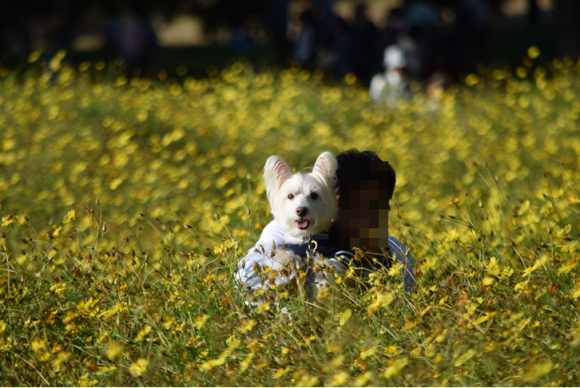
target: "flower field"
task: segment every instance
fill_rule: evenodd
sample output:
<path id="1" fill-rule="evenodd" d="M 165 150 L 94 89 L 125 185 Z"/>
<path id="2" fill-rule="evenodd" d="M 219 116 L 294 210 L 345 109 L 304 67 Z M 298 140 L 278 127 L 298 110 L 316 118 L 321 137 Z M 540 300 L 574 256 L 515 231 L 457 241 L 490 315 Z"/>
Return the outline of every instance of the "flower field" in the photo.
<path id="1" fill-rule="evenodd" d="M 422 385 L 580 385 L 580 244 L 580 65 L 568 59 L 542 63 L 526 58 L 527 68 L 483 70 L 434 98 L 418 93 L 391 109 L 376 105 L 351 76 L 333 87 L 323 80 L 323 73 L 297 69 L 255 72 L 242 62 L 204 79 L 129 79 L 107 71 L 104 63 L 85 63 L 76 69 L 61 62 L 63 55 L 57 55 L 46 70 L 9 71 L 0 67 L 0 218 L 0 385 L 12 385 L 251 385 L 331 386 Z M 417 292 L 407 296 L 396 270 L 377 274 L 374 288 L 365 292 L 348 288 L 340 281 L 311 304 L 284 290 L 262 306 L 245 306 L 231 276 L 237 262 L 254 243 L 271 217 L 261 176 L 266 157 L 276 153 L 299 170 L 312 165 L 322 150 L 337 153 L 352 148 L 375 150 L 397 170 L 397 184 L 390 214 L 390 233 L 409 247 L 416 261 Z"/>

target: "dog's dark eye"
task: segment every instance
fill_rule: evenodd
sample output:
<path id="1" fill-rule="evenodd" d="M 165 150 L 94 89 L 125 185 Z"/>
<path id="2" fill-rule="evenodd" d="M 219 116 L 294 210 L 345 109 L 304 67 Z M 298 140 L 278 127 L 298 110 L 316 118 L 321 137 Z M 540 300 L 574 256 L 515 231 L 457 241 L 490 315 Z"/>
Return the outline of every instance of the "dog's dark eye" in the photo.
<path id="1" fill-rule="evenodd" d="M 316 193 L 311 193 L 310 197 L 312 198 L 310 199 L 316 200 L 318 198 L 318 194 Z"/>
<path id="2" fill-rule="evenodd" d="M 293 199 L 294 197 L 294 195 L 293 194 L 289 194 L 288 197 L 289 199 Z"/>

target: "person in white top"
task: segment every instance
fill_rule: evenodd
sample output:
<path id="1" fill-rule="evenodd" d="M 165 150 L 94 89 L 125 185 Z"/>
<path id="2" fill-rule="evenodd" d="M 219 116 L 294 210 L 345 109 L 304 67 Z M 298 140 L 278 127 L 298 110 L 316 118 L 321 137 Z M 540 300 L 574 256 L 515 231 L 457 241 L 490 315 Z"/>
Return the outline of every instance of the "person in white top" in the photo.
<path id="1" fill-rule="evenodd" d="M 413 293 L 415 288 L 414 265 L 413 259 L 405 245 L 393 237 L 388 235 L 388 219 L 389 201 L 392 197 L 396 180 L 395 171 L 388 162 L 382 160 L 372 151 L 360 152 L 354 149 L 338 154 L 337 184 L 335 190 L 338 200 L 338 208 L 331 226 L 326 234 L 311 237 L 318 242 L 317 252 L 323 256 L 325 265 L 333 267 L 336 274 L 344 274 L 350 264 L 356 268 L 364 283 L 368 284 L 371 273 L 388 268 L 392 265 L 391 258 L 395 258 L 402 265 L 401 274 L 404 280 L 405 290 L 409 293 Z M 296 271 L 288 271 L 274 252 L 276 248 L 283 246 L 285 250 L 306 258 L 307 254 L 308 244 L 288 244 L 285 236 L 287 232 L 274 220 L 265 227 L 258 242 L 239 262 L 235 278 L 243 284 L 243 288 L 250 294 L 259 289 L 269 290 L 296 280 Z M 301 269 L 308 272 L 306 279 L 307 283 L 319 282 L 323 278 L 312 273 L 305 260 Z M 355 260 L 352 247 L 360 247 L 365 253 L 362 259 Z M 264 277 L 266 267 L 270 269 Z"/>

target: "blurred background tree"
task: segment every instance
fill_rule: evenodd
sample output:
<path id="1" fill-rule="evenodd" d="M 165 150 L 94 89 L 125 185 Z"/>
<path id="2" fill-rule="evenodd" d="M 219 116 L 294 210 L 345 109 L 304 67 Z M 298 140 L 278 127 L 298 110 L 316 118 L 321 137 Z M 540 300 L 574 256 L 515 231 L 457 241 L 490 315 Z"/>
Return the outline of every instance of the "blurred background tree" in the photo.
<path id="1" fill-rule="evenodd" d="M 370 74 L 380 70 L 384 40 L 389 33 L 389 24 L 399 15 L 408 26 L 409 15 L 414 15 L 415 25 L 409 33 L 418 43 L 422 55 L 431 56 L 432 63 L 419 72 L 423 76 L 442 66 L 452 76 L 474 70 L 477 63 L 500 65 L 519 66 L 527 48 L 533 44 L 538 46 L 546 58 L 566 55 L 577 57 L 580 52 L 580 27 L 577 20 L 580 15 L 580 1 L 573 0 L 369 0 L 365 2 L 356 0 L 181 0 L 99 1 L 48 0 L 36 1 L 6 2 L 0 15 L 0 63 L 6 67 L 18 66 L 32 51 L 41 50 L 46 60 L 61 49 L 67 50 L 67 62 L 125 59 L 123 64 L 129 73 L 141 69 L 155 73 L 166 69 L 171 75 L 179 65 L 185 65 L 190 75 L 204 76 L 209 65 L 221 67 L 230 59 L 243 57 L 257 66 L 286 66 L 298 61 L 300 49 L 308 54 L 302 66 L 330 69 L 339 77 L 350 71 L 368 80 Z M 366 35 L 374 37 L 375 52 L 368 55 L 372 64 L 346 63 L 341 59 L 366 57 L 357 51 L 371 50 Z M 420 26 L 425 17 L 434 19 L 431 27 Z M 302 44 L 313 44 L 310 54 L 307 47 Z M 309 23 L 312 28 L 310 34 L 305 26 Z"/>
<path id="2" fill-rule="evenodd" d="M 579 21 L 580 11 L 580 2 L 576 0 L 557 0 L 556 5 L 556 25 L 558 30 L 557 35 L 558 36 L 557 43 L 558 54 L 571 56 L 577 58 L 580 53 L 580 25 Z"/>

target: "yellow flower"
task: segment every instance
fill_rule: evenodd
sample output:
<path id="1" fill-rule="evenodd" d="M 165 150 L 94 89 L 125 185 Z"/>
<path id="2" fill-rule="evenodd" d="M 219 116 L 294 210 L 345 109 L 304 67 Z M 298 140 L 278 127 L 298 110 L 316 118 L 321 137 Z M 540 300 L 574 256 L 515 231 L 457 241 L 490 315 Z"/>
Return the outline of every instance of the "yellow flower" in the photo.
<path id="1" fill-rule="evenodd" d="M 123 306 L 121 303 L 117 303 L 114 307 L 100 314 L 99 316 L 103 318 L 103 320 L 108 320 L 119 312 Z"/>
<path id="2" fill-rule="evenodd" d="M 67 362 L 70 357 L 70 354 L 65 352 L 59 352 L 56 357 L 52 362 L 53 367 L 56 371 L 60 370 L 60 366 L 64 363 Z"/>
<path id="3" fill-rule="evenodd" d="M 384 308 L 388 306 L 392 301 L 394 296 L 390 293 L 386 294 L 377 293 L 375 297 L 375 300 L 369 305 L 367 309 L 369 316 L 375 313 L 380 308 Z"/>
<path id="4" fill-rule="evenodd" d="M 169 330 L 173 324 L 176 320 L 177 319 L 168 316 L 165 318 L 166 320 L 163 324 L 162 322 L 162 327 L 167 330 Z"/>
<path id="5" fill-rule="evenodd" d="M 286 367 L 288 368 L 278 369 L 276 372 L 273 376 L 274 379 L 277 379 L 285 375 L 290 369 L 290 367 Z"/>
<path id="6" fill-rule="evenodd" d="M 573 336 L 571 345 L 575 347 L 580 345 L 580 322 L 577 322 L 576 327 L 571 330 L 572 338 Z"/>
<path id="7" fill-rule="evenodd" d="M 528 372 L 524 377 L 524 382 L 532 382 L 537 380 L 549 373 L 553 369 L 553 365 L 550 360 L 546 362 L 541 364 L 535 364 Z"/>
<path id="8" fill-rule="evenodd" d="M 317 296 L 318 299 L 323 300 L 327 298 L 330 294 L 329 290 L 328 288 L 324 288 L 322 289 L 321 289 Z"/>
<path id="9" fill-rule="evenodd" d="M 214 253 L 217 255 L 222 254 L 226 252 L 226 247 L 222 244 L 217 244 L 214 248 Z"/>
<path id="10" fill-rule="evenodd" d="M 225 246 L 230 249 L 235 247 L 235 246 L 239 243 L 232 239 L 228 239 L 225 243 Z"/>
<path id="11" fill-rule="evenodd" d="M 458 239 L 459 239 L 459 235 L 455 228 L 449 232 L 445 241 L 454 241 Z"/>
<path id="12" fill-rule="evenodd" d="M 75 210 L 70 210 L 63 218 L 62 223 L 65 224 L 69 223 L 73 220 L 75 220 Z"/>
<path id="13" fill-rule="evenodd" d="M 318 381 L 318 377 L 312 376 L 308 375 L 310 374 L 304 374 L 298 381 L 295 386 L 298 387 L 312 387 L 316 385 Z"/>
<path id="14" fill-rule="evenodd" d="M 151 331 L 151 326 L 149 325 L 147 325 L 143 328 L 145 329 L 140 330 L 137 335 L 134 339 L 135 342 L 139 342 L 140 341 Z"/>
<path id="15" fill-rule="evenodd" d="M 524 329 L 531 321 L 531 318 L 526 318 L 519 322 L 518 325 L 517 325 L 520 330 Z"/>
<path id="16" fill-rule="evenodd" d="M 473 74 L 469 74 L 465 79 L 465 83 L 469 86 L 473 86 L 478 83 L 479 79 L 479 77 L 475 74 L 471 73 Z"/>
<path id="17" fill-rule="evenodd" d="M 368 382 L 370 380 L 374 377 L 373 372 L 368 371 L 358 376 L 354 384 L 354 385 L 358 387 L 362 387 L 366 385 Z"/>
<path id="18" fill-rule="evenodd" d="M 360 353 L 359 358 L 363 360 L 367 359 L 369 357 L 373 356 L 375 353 L 375 349 L 373 348 L 368 349 L 368 350 L 364 348 L 361 348 L 361 352 Z"/>
<path id="19" fill-rule="evenodd" d="M 500 275 L 501 278 L 508 278 L 512 276 L 513 272 L 514 272 L 512 268 L 507 268 L 507 267 L 503 269 Z"/>
<path id="20" fill-rule="evenodd" d="M 260 305 L 257 310 L 257 313 L 260 314 L 264 311 L 266 310 L 270 310 L 270 306 L 267 302 Z"/>
<path id="21" fill-rule="evenodd" d="M 252 361 L 255 354 L 254 352 L 250 352 L 246 358 L 240 363 L 240 367 L 239 371 L 242 372 L 244 372 L 250 365 Z"/>
<path id="22" fill-rule="evenodd" d="M 67 311 L 66 316 L 62 318 L 63 323 L 68 324 L 77 317 L 77 314 L 72 311 L 68 310 L 70 311 Z"/>
<path id="23" fill-rule="evenodd" d="M 78 310 L 82 312 L 90 312 L 90 308 L 99 302 L 99 301 L 97 298 L 96 300 L 91 297 L 88 297 L 90 298 L 86 301 L 81 301 L 78 303 L 76 307 L 77 309 Z"/>
<path id="24" fill-rule="evenodd" d="M 476 320 L 476 323 L 482 323 L 487 321 L 491 318 L 495 316 L 495 313 L 488 313 L 484 316 L 480 317 Z"/>
<path id="25" fill-rule="evenodd" d="M 40 57 L 42 53 L 40 50 L 36 50 L 30 54 L 27 59 L 29 63 L 32 63 L 38 60 Z"/>
<path id="26" fill-rule="evenodd" d="M 408 363 L 408 359 L 407 357 L 403 357 L 403 358 L 395 360 L 394 360 L 390 366 L 389 365 L 383 374 L 384 378 L 389 378 L 396 377 L 400 372 Z"/>
<path id="27" fill-rule="evenodd" d="M 524 288 L 528 283 L 528 281 L 523 281 L 525 282 L 521 282 L 517 284 L 516 285 L 514 288 L 515 291 L 522 290 L 526 289 Z"/>
<path id="28" fill-rule="evenodd" d="M 448 333 L 448 329 L 444 329 L 442 333 L 437 336 L 434 340 L 435 342 L 440 343 L 444 341 Z"/>
<path id="29" fill-rule="evenodd" d="M 5 227 L 13 223 L 15 220 L 13 216 L 14 215 L 7 215 L 9 216 L 2 217 L 2 226 Z"/>
<path id="30" fill-rule="evenodd" d="M 501 270 L 501 267 L 495 257 L 490 257 L 490 261 L 486 267 L 487 273 L 491 275 L 496 277 L 500 274 Z"/>
<path id="31" fill-rule="evenodd" d="M 454 366 L 458 367 L 462 365 L 473 357 L 477 352 L 475 349 L 470 349 L 465 352 L 465 353 L 458 357 L 454 363 Z"/>
<path id="32" fill-rule="evenodd" d="M 35 337 L 31 343 L 31 347 L 34 352 L 38 352 L 46 347 L 46 342 L 37 337 Z"/>
<path id="33" fill-rule="evenodd" d="M 529 202 L 528 200 L 524 202 L 519 209 L 518 214 L 520 216 L 524 214 L 529 210 L 530 206 L 530 200 Z"/>
<path id="34" fill-rule="evenodd" d="M 116 370 L 118 368 L 115 366 L 109 366 L 107 367 L 103 367 L 98 370 L 95 374 L 98 376 L 105 375 L 103 374 L 109 373 Z"/>
<path id="35" fill-rule="evenodd" d="M 98 379 L 94 379 L 90 380 L 88 376 L 89 376 L 89 373 L 87 373 L 80 378 L 77 384 L 78 386 L 83 387 L 90 387 L 94 386 L 98 384 Z"/>
<path id="36" fill-rule="evenodd" d="M 241 340 L 234 335 L 231 335 L 226 341 L 226 342 L 228 345 L 228 349 L 233 350 L 240 346 L 241 342 Z"/>
<path id="37" fill-rule="evenodd" d="M 389 276 L 394 276 L 400 273 L 401 270 L 405 268 L 405 265 L 399 262 L 396 262 L 390 269 L 388 273 Z"/>
<path id="38" fill-rule="evenodd" d="M 141 376 L 142 374 L 146 372 L 149 364 L 149 361 L 145 359 L 141 358 L 139 359 L 129 367 L 129 372 L 130 372 L 132 376 L 137 377 Z"/>
<path id="39" fill-rule="evenodd" d="M 199 369 L 203 371 L 209 371 L 215 367 L 216 366 L 222 365 L 225 363 L 226 359 L 229 354 L 227 350 L 221 354 L 217 359 L 213 359 L 208 361 L 204 363 L 199 366 Z"/>
<path id="40" fill-rule="evenodd" d="M 55 228 L 55 230 L 52 234 L 52 237 L 57 237 L 61 234 L 59 233 L 64 229 L 61 227 L 57 227 L 59 228 Z"/>
<path id="41" fill-rule="evenodd" d="M 558 274 L 566 274 L 568 273 L 579 266 L 580 263 L 578 262 L 570 262 L 563 264 L 558 270 Z"/>
<path id="42" fill-rule="evenodd" d="M 523 277 L 527 276 L 537 269 L 543 263 L 539 260 L 536 260 L 535 264 L 532 266 L 528 267 L 523 271 L 522 276 Z"/>
<path id="43" fill-rule="evenodd" d="M 331 367 L 335 369 L 340 367 L 343 363 L 345 358 L 345 356 L 341 354 L 334 358 L 329 364 Z"/>
<path id="44" fill-rule="evenodd" d="M 349 267 L 349 268 L 344 276 L 347 279 L 355 276 L 355 271 L 353 267 Z"/>
<path id="45" fill-rule="evenodd" d="M 333 387 L 344 386 L 349 377 L 348 373 L 344 372 L 340 372 L 333 376 L 333 377 L 329 384 L 329 386 Z"/>
<path id="46" fill-rule="evenodd" d="M 123 347 L 117 343 L 115 342 L 110 342 L 108 345 L 107 352 L 107 356 L 110 360 L 114 361 L 115 360 L 121 355 L 123 351 Z"/>
<path id="47" fill-rule="evenodd" d="M 536 46 L 532 46 L 528 48 L 528 54 L 529 58 L 533 59 L 537 58 L 540 54 L 540 49 Z"/>
<path id="48" fill-rule="evenodd" d="M 565 237 L 571 230 L 571 225 L 569 224 L 564 227 L 566 228 L 560 229 L 556 232 L 556 236 L 560 238 Z"/>
<path id="49" fill-rule="evenodd" d="M 193 325 L 194 328 L 201 329 L 208 319 L 209 317 L 209 315 L 205 314 L 203 316 L 195 318 L 195 322 Z"/>
<path id="50" fill-rule="evenodd" d="M 242 322 L 242 328 L 239 328 L 238 331 L 242 334 L 252 330 L 253 328 L 257 323 L 258 322 L 253 319 L 250 319 L 250 320 L 246 322 Z"/>
<path id="51" fill-rule="evenodd" d="M 339 321 L 339 325 L 342 326 L 349 320 L 352 315 L 352 312 L 349 308 L 342 313 L 338 315 Z"/>
<path id="52" fill-rule="evenodd" d="M 2 320 L 0 320 L 0 334 L 4 332 L 5 331 L 7 326 L 5 322 Z"/>

